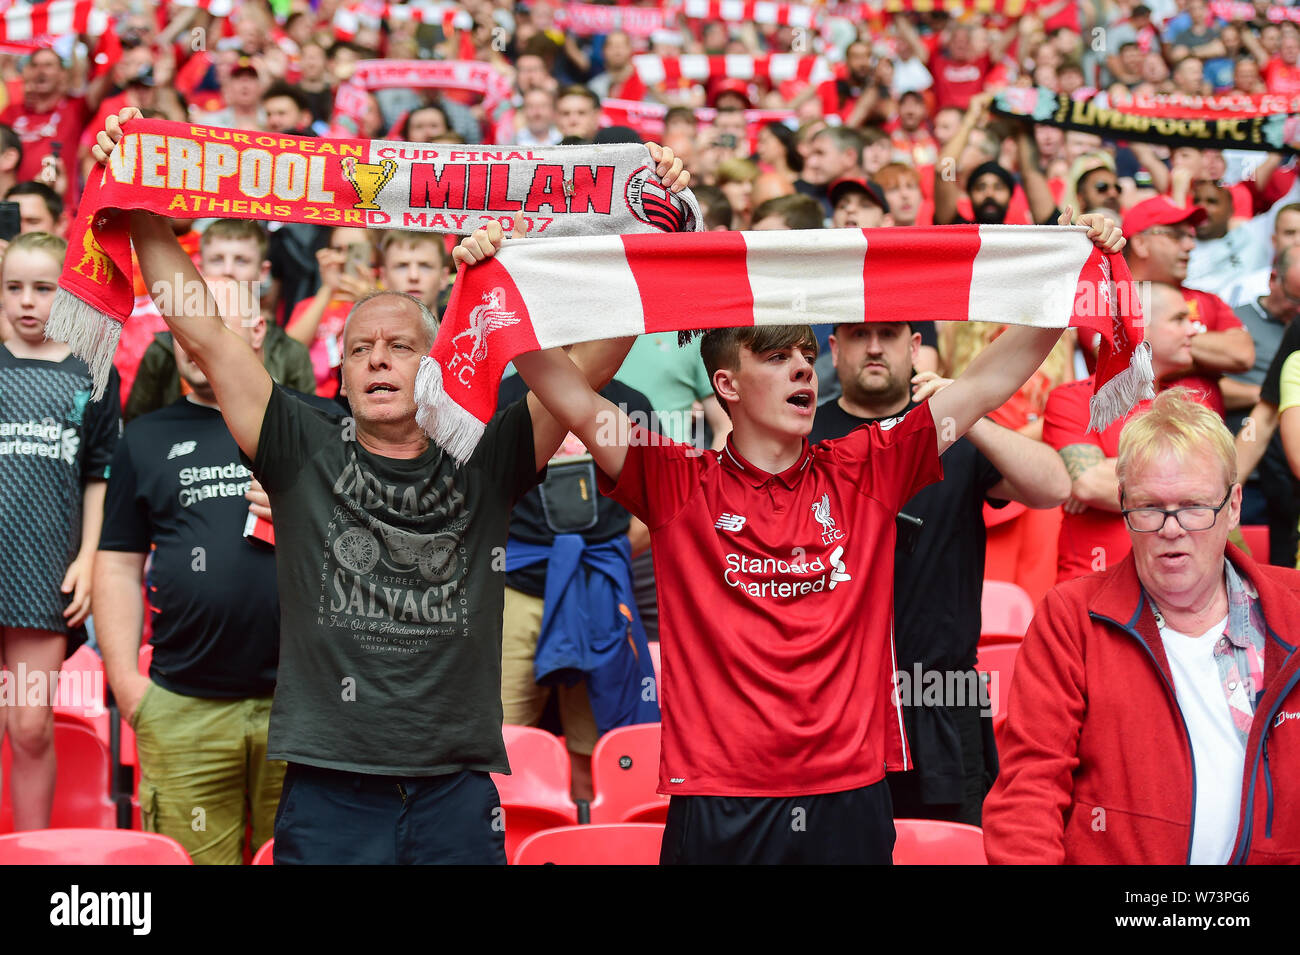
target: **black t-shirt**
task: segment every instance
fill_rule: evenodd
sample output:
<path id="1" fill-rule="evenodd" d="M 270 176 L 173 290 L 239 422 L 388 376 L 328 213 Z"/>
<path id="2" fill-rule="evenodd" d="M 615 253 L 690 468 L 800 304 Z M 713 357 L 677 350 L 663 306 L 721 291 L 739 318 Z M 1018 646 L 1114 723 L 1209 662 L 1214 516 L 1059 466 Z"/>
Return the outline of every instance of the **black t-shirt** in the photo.
<path id="1" fill-rule="evenodd" d="M 1300 348 L 1300 322 L 1291 321 L 1286 329 L 1261 386 L 1260 400 L 1275 405 L 1280 405 L 1280 378 L 1283 364 L 1292 353 Z"/>
<path id="2" fill-rule="evenodd" d="M 275 516 L 281 623 L 279 676 L 271 716 L 268 757 L 333 769 L 374 774 L 429 776 L 469 770 L 507 773 L 500 698 L 504 552 L 511 507 L 537 480 L 531 422 L 525 401 L 516 403 L 490 420 L 472 457 L 460 467 L 435 444 L 412 460 L 374 456 L 358 443 L 353 420 L 323 413 L 274 391 L 265 414 L 253 471 L 269 494 Z"/>
<path id="3" fill-rule="evenodd" d="M 1003 477 L 971 441 L 962 437 L 943 453 L 943 480 L 920 490 L 901 509 L 894 558 L 894 627 L 898 670 L 909 674 L 910 685 L 920 690 L 926 677 L 917 675 L 935 671 L 970 671 L 974 666 L 981 622 L 980 609 L 985 559 L 986 534 L 981 505 L 987 500 L 1000 508 L 1006 502 L 985 497 Z M 961 748 L 958 725 L 942 707 L 903 707 L 906 732 L 927 802 L 960 802 L 962 778 Z M 834 401 L 818 406 L 810 442 L 843 437 L 855 427 L 877 420 L 852 416 Z M 903 515 L 922 520 L 920 529 Z M 902 414 L 916 406 L 910 403 Z"/>
<path id="4" fill-rule="evenodd" d="M 597 491 L 595 465 L 589 456 L 569 444 L 577 439 L 570 437 L 553 458 L 545 482 L 527 492 L 515 505 L 510 521 L 509 536 L 532 544 L 551 545 L 557 533 L 578 533 L 589 544 L 601 543 L 627 533 L 631 517 L 623 507 Z M 640 392 L 612 379 L 600 394 L 623 409 L 635 422 L 648 426 L 653 410 L 647 398 Z M 536 597 L 544 597 L 547 563 L 540 562 L 506 574 L 506 585 Z M 498 411 L 525 397 L 529 389 L 517 373 L 503 380 L 500 387 Z M 579 460 L 564 461 L 576 454 L 581 455 Z"/>
<path id="5" fill-rule="evenodd" d="M 136 419 L 127 426 L 113 460 L 99 548 L 106 551 L 153 554 L 147 578 L 154 651 L 149 677 L 165 689 L 182 695 L 206 698 L 239 698 L 272 694 L 275 687 L 280 614 L 273 553 L 248 543 L 242 536 L 249 507 L 244 495 L 252 478 L 219 411 L 184 399 Z"/>

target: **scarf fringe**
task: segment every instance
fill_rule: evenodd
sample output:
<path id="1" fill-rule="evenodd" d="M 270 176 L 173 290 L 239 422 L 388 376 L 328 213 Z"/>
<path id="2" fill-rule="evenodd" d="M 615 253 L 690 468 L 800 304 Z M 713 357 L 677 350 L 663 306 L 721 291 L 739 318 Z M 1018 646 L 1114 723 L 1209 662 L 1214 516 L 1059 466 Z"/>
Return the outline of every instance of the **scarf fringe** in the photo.
<path id="1" fill-rule="evenodd" d="M 1127 413 L 1140 401 L 1154 397 L 1154 380 L 1150 342 L 1144 341 L 1135 348 L 1129 367 L 1099 388 L 1090 400 L 1090 415 L 1089 430 L 1100 432 Z"/>
<path id="2" fill-rule="evenodd" d="M 63 287 L 59 287 L 51 305 L 50 316 L 45 328 L 46 339 L 68 343 L 73 354 L 84 360 L 89 367 L 94 387 L 93 400 L 100 400 L 105 392 L 122 329 L 121 322 L 91 305 Z"/>
<path id="3" fill-rule="evenodd" d="M 426 355 L 421 361 L 415 384 L 416 422 L 430 439 L 456 460 L 458 464 L 463 464 L 473 453 L 485 429 L 484 424 L 454 401 L 443 389 L 441 366 L 432 358 Z"/>

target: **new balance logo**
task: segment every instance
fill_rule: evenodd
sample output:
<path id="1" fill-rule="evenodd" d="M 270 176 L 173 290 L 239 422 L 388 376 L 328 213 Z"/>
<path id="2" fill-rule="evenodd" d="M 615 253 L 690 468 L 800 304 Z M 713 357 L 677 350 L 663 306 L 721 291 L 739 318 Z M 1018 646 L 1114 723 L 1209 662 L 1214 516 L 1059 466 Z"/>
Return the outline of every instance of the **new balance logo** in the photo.
<path id="1" fill-rule="evenodd" d="M 740 530 L 746 522 L 746 517 L 737 514 L 727 513 L 723 513 L 716 521 L 714 527 L 717 529 L 733 532 Z"/>
<path id="2" fill-rule="evenodd" d="M 687 780 L 683 777 L 675 777 L 670 779 L 670 783 L 677 784 L 682 784 Z"/>
<path id="3" fill-rule="evenodd" d="M 186 441 L 174 444 L 171 448 L 167 456 L 167 461 L 181 456 L 189 454 L 196 449 L 196 441 Z"/>

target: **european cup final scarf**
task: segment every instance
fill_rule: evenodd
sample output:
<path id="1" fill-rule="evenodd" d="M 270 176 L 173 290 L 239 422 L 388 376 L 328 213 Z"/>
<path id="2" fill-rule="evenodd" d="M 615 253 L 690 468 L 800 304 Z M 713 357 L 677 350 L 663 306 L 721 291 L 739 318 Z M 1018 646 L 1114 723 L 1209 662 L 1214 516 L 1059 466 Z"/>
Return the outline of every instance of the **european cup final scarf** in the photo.
<path id="1" fill-rule="evenodd" d="M 46 331 L 50 338 L 66 342 L 90 365 L 98 398 L 102 393 L 122 327 L 133 307 L 131 251 L 126 210 L 140 209 L 166 216 L 188 218 L 227 217 L 367 228 L 387 228 L 468 234 L 492 221 L 511 231 L 515 215 L 523 215 L 529 234 L 552 236 L 690 231 L 702 228 L 700 209 L 689 189 L 673 197 L 664 190 L 646 147 L 637 143 L 524 148 L 471 145 L 433 145 L 380 140 L 326 139 L 222 129 L 157 120 L 132 120 L 107 165 L 93 171 L 69 235 L 69 249 Z"/>
<path id="2" fill-rule="evenodd" d="M 1100 332 L 1102 342 L 1091 409 L 1091 428 L 1101 430 L 1153 391 L 1149 344 L 1144 343 L 1137 290 L 1123 257 L 1099 251 L 1080 226 L 969 226 L 635 235 L 511 241 L 494 258 L 460 271 L 431 356 L 424 358 L 416 383 L 417 420 L 430 438 L 459 460 L 469 458 L 497 404 L 497 386 L 508 364 L 519 354 L 590 340 L 683 329 L 904 320 L 985 321 L 1049 328 L 1084 327 Z"/>

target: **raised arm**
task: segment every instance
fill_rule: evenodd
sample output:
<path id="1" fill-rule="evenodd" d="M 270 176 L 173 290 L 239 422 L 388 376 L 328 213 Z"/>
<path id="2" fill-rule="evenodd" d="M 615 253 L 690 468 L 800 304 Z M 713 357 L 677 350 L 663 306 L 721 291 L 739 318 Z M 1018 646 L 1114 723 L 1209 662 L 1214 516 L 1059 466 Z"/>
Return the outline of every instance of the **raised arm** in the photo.
<path id="1" fill-rule="evenodd" d="M 1031 124 L 1027 122 L 1017 124 L 1017 148 L 1021 179 L 1030 207 L 1034 223 L 1041 223 L 1050 221 L 1057 207 L 1046 177 L 1040 166 L 1040 159 Z"/>
<path id="2" fill-rule="evenodd" d="M 225 422 L 239 447 L 250 459 L 255 458 L 262 423 L 273 385 L 271 378 L 250 346 L 223 323 L 217 304 L 188 254 L 183 251 L 166 218 L 145 212 L 130 212 L 130 231 L 144 281 L 175 339 L 204 373 L 212 385 Z M 140 116 L 140 112 L 132 107 L 106 119 L 105 129 L 99 132 L 92 152 L 97 162 L 105 162 L 122 135 L 121 123 Z"/>
<path id="3" fill-rule="evenodd" d="M 1001 406 L 1034 374 L 1046 358 L 1064 330 L 1035 328 L 1026 326 L 1011 326 L 973 360 L 962 375 L 930 399 L 930 408 L 936 424 L 938 448 L 940 455 L 980 418 Z M 1126 242 L 1119 228 L 1102 215 L 1085 215 L 1076 222 L 1089 228 L 1088 237 L 1106 253 L 1118 253 Z M 1060 219 L 1061 224 L 1069 223 L 1072 211 L 1068 206 Z"/>
<path id="4" fill-rule="evenodd" d="M 149 679 L 139 673 L 138 658 L 143 625 L 144 607 L 142 588 L 147 553 L 140 553 L 99 550 L 93 568 L 93 603 L 96 609 L 96 636 L 104 661 L 105 673 L 123 717 L 130 721 L 149 683 Z"/>
<path id="5" fill-rule="evenodd" d="M 574 345 L 568 354 L 558 349 L 565 362 L 556 364 L 564 375 L 569 373 L 565 365 L 573 367 L 583 376 L 586 388 L 612 408 L 611 404 L 598 394 L 614 377 L 633 344 L 635 336 L 601 339 Z M 549 461 L 570 431 L 578 435 L 596 457 L 592 443 L 575 428 L 566 425 L 532 387 L 533 382 L 525 372 L 528 356 L 521 356 L 513 362 L 530 390 L 527 400 L 533 425 L 536 465 L 539 470 Z M 506 241 L 503 230 L 494 222 L 463 240 L 452 253 L 456 265 L 472 266 L 495 255 Z M 671 149 L 652 142 L 646 146 L 656 164 L 656 174 L 674 195 L 683 191 L 689 184 L 690 174 L 684 170 L 682 161 Z M 526 236 L 523 216 L 516 218 L 512 239 L 522 239 Z M 616 471 L 604 470 L 615 479 L 623 464 L 620 454 Z M 619 428 L 626 435 L 626 417 Z M 544 374 L 544 363 L 538 371 Z"/>
<path id="6" fill-rule="evenodd" d="M 990 94 L 980 93 L 972 97 L 968 108 L 957 131 L 941 151 L 934 169 L 934 223 L 939 226 L 953 223 L 957 216 L 957 205 L 961 192 L 958 182 L 960 158 L 967 145 L 970 134 L 981 120 L 992 98 Z"/>
<path id="7" fill-rule="evenodd" d="M 514 361 L 515 367 L 530 389 L 530 413 L 541 406 L 558 423 L 560 439 L 570 430 L 585 444 L 598 467 L 613 480 L 617 481 L 626 458 L 630 427 L 629 420 L 622 410 L 593 389 L 586 376 L 560 347 L 518 356 Z"/>

